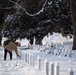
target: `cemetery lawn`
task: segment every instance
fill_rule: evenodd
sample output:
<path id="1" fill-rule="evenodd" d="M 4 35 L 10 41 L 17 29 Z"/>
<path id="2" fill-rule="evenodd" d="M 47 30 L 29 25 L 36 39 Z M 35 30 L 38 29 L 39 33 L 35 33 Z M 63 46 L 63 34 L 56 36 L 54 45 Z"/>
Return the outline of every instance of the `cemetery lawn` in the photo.
<path id="1" fill-rule="evenodd" d="M 3 49 L 4 48 L 0 47 L 0 75 L 44 75 L 45 71 L 44 70 L 44 62 L 46 58 L 49 64 L 51 62 L 55 63 L 53 64 L 58 63 L 59 69 L 59 71 L 60 75 L 68 75 L 68 69 L 71 68 L 72 68 L 72 69 L 74 73 L 74 75 L 76 75 L 76 51 L 72 51 L 72 53 L 71 57 L 67 57 L 54 55 L 53 55 L 49 53 L 48 55 L 48 50 L 44 51 L 46 52 L 41 52 L 36 50 L 30 49 L 24 49 L 23 47 L 17 48 L 20 49 L 20 53 L 21 57 L 20 59 L 18 58 L 16 58 L 16 56 L 14 52 L 13 53 L 13 59 L 11 60 L 9 60 L 9 54 L 7 55 L 7 59 L 5 62 L 3 59 Z M 25 55 L 26 51 L 28 54 L 29 52 L 31 56 L 32 54 L 34 58 L 34 67 L 33 65 L 29 65 L 26 61 L 25 63 Z M 37 59 L 38 55 L 41 60 L 41 69 L 38 69 L 37 66 Z M 50 70 L 48 70 L 49 72 L 50 74 Z"/>

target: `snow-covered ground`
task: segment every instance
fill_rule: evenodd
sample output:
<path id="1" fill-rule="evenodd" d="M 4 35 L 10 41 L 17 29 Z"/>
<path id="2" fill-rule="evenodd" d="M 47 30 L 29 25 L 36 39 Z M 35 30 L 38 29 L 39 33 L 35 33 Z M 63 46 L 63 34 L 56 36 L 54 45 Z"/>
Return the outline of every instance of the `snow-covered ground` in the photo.
<path id="1" fill-rule="evenodd" d="M 71 68 L 72 68 L 72 69 L 74 73 L 74 75 L 76 75 L 76 51 L 71 51 L 71 55 L 68 55 L 70 50 L 71 50 L 72 46 L 72 41 L 70 45 L 70 43 L 65 43 L 60 45 L 60 44 L 53 45 L 54 48 L 53 49 L 51 45 L 51 47 L 49 46 L 39 46 L 39 45 L 37 46 L 36 44 L 35 49 L 34 51 L 32 46 L 31 45 L 29 49 L 27 49 L 24 47 L 18 47 L 19 52 L 21 57 L 20 59 L 16 57 L 15 53 L 13 51 L 13 59 L 11 60 L 9 60 L 9 54 L 7 55 L 7 59 L 5 62 L 3 59 L 3 47 L 0 47 L 0 75 L 45 75 L 44 64 L 45 59 L 47 59 L 48 63 L 52 62 L 55 63 L 53 64 L 58 63 L 59 69 L 59 75 L 68 75 L 68 69 Z M 34 57 L 34 66 L 32 65 L 30 65 L 26 62 L 25 61 L 26 59 L 25 54 L 28 53 Z M 37 66 L 37 61 L 38 55 L 41 60 L 41 69 L 38 69 Z M 53 50 L 54 50 L 54 53 L 50 52 Z M 60 51 L 58 50 L 62 50 L 60 54 L 59 53 Z M 50 72 L 50 68 L 48 71 Z M 67 50 L 67 52 L 64 51 Z M 68 56 L 65 56 L 66 55 Z"/>

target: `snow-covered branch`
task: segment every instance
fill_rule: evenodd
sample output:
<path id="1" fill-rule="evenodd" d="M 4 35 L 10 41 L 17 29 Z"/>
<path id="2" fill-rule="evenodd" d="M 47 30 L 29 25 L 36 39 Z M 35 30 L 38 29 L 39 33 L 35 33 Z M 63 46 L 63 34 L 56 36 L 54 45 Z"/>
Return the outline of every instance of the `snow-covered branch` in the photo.
<path id="1" fill-rule="evenodd" d="M 41 24 L 45 25 L 45 23 L 47 23 L 51 22 L 52 24 L 52 20 L 48 19 L 50 20 L 44 20 L 39 22 L 38 25 L 42 25 Z"/>
<path id="2" fill-rule="evenodd" d="M 14 6 L 13 6 L 11 7 L 0 7 L 0 9 L 7 9 L 5 10 L 10 9 L 14 8 Z"/>
<path id="3" fill-rule="evenodd" d="M 47 0 L 45 0 L 45 1 L 41 9 L 41 11 L 40 9 L 37 13 L 33 14 L 28 13 L 26 9 L 19 5 L 18 3 L 11 0 L 8 0 L 11 2 L 15 4 L 18 8 L 23 9 L 26 13 L 26 14 L 30 16 L 34 16 L 38 15 L 45 10 L 44 9 L 44 8 L 47 2 Z"/>

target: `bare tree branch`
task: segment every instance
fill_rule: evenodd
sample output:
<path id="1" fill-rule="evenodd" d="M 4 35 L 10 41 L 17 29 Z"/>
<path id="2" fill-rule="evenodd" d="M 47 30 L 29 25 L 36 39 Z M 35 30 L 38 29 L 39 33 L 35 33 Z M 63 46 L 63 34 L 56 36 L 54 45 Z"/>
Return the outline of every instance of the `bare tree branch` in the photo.
<path id="1" fill-rule="evenodd" d="M 45 1 L 41 9 L 41 11 L 40 9 L 37 13 L 33 14 L 28 13 L 26 9 L 19 5 L 18 3 L 11 0 L 8 0 L 11 2 L 15 4 L 18 8 L 23 9 L 26 13 L 26 14 L 30 16 L 34 16 L 38 15 L 45 10 L 44 9 L 44 8 L 47 2 L 47 0 L 45 0 Z"/>

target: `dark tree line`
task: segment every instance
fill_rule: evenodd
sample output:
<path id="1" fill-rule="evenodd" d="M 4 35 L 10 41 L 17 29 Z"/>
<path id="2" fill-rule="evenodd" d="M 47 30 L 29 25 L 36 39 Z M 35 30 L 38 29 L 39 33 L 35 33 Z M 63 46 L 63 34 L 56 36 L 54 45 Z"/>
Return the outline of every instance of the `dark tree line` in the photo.
<path id="1" fill-rule="evenodd" d="M 68 0 L 48 0 L 46 1 L 48 2 L 44 2 L 47 0 L 12 0 L 13 1 L 19 3 L 17 4 L 21 6 L 18 6 L 14 3 L 13 3 L 8 0 L 0 0 L 0 7 L 3 7 L 1 8 L 0 9 L 0 15 L 1 19 L 0 20 L 0 24 L 1 28 L 0 28 L 2 32 L 1 32 L 4 36 L 8 37 L 9 35 L 12 39 L 13 38 L 17 39 L 18 37 L 22 38 L 26 38 L 25 37 L 31 40 L 31 44 L 34 36 L 35 36 L 37 40 L 37 44 L 41 44 L 41 41 L 44 36 L 49 32 L 51 33 L 53 32 L 57 32 L 61 33 L 60 32 L 65 36 L 68 34 L 72 34 L 73 27 L 72 24 L 70 14 L 71 14 L 70 11 L 70 1 Z M 7 9 L 5 7 L 12 7 Z M 40 14 L 34 15 L 34 14 L 38 13 Z M 40 9 L 43 7 L 43 10 Z M 40 10 L 42 11 L 39 13 L 39 12 Z"/>

